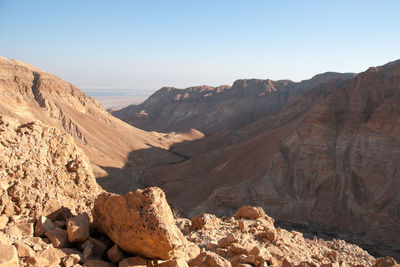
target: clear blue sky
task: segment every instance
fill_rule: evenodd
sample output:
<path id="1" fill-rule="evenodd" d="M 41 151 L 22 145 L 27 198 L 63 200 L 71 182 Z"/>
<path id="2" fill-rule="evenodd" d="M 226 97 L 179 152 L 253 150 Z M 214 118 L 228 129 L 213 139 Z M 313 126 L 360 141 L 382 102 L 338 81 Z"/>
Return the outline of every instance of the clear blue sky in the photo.
<path id="1" fill-rule="evenodd" d="M 373 65 L 379 65 L 400 58 L 400 0 L 342 1 L 302 0 L 284 1 L 258 1 L 254 0 L 230 1 L 217 0 L 177 1 L 160 0 L 124 1 L 59 0 L 33 1 L 0 0 L 0 55 L 9 58 L 13 58 L 30 63 L 59 76 L 85 90 L 96 87 L 115 88 L 121 87 L 154 90 L 164 86 L 185 87 L 204 84 L 213 85 L 230 84 L 237 78 L 261 78 L 302 80 L 324 71 L 360 72 Z"/>

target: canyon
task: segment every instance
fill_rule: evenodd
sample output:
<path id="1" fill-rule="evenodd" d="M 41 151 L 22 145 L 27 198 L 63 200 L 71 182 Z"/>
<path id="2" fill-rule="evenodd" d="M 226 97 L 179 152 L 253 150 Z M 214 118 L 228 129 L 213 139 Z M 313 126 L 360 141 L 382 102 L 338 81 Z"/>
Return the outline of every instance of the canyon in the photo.
<path id="1" fill-rule="evenodd" d="M 388 244 L 394 250 L 400 247 L 399 209 L 400 205 L 400 177 L 396 166 L 400 155 L 399 147 L 400 143 L 398 126 L 400 111 L 396 104 L 400 99 L 400 60 L 378 67 L 372 67 L 359 75 L 343 74 L 323 74 L 299 83 L 297 87 L 289 81 L 274 82 L 267 80 L 236 81 L 232 87 L 174 89 L 162 88 L 141 105 L 131 106 L 113 113 L 122 119 L 138 125 L 154 125 L 159 129 L 165 129 L 162 123 L 169 118 L 181 118 L 190 122 L 190 127 L 201 129 L 207 133 L 206 137 L 195 141 L 173 145 L 171 150 L 188 158 L 184 162 L 176 163 L 145 170 L 143 174 L 144 185 L 156 185 L 164 189 L 172 204 L 189 217 L 204 210 L 219 215 L 230 215 L 243 204 L 262 206 L 269 214 L 282 221 L 320 229 L 331 229 L 338 234 L 345 231 L 369 237 L 365 244 L 371 248 Z M 237 96 L 236 101 L 230 100 L 231 109 L 222 107 L 230 106 L 223 100 L 224 89 Z M 218 94 L 212 108 L 208 108 L 207 90 Z M 181 122 L 170 120 L 167 124 L 170 130 L 184 129 Z M 216 115 L 215 123 L 207 129 L 207 113 Z M 290 93 L 294 96 L 284 98 L 288 91 L 272 84 L 291 85 Z M 230 121 L 231 114 L 236 112 L 239 119 L 237 124 Z M 285 100 L 275 107 L 267 102 L 276 103 L 277 98 Z M 155 116 L 157 109 L 162 109 L 160 120 Z M 252 101 L 248 94 L 265 100 Z M 189 106 L 193 106 L 196 113 L 191 115 Z M 173 95 L 169 97 L 161 96 L 167 92 Z M 176 109 L 183 116 L 175 116 Z M 263 113 L 253 111 L 263 108 Z M 249 86 L 238 87 L 238 83 Z M 300 85 L 309 84 L 308 88 Z M 186 107 L 189 113 L 183 111 Z"/>
<path id="2" fill-rule="evenodd" d="M 38 242 L 45 250 L 58 244 L 53 237 L 67 232 L 76 215 L 88 214 L 92 244 L 83 246 L 71 240 L 60 247 L 74 249 L 58 258 L 60 264 L 63 259 L 91 266 L 84 254 L 86 249 L 94 260 L 112 260 L 104 252 L 99 256 L 84 247 L 98 244 L 93 238 L 103 240 L 111 254 L 122 249 L 119 266 L 125 257 L 137 255 L 144 265 L 188 266 L 318 266 L 340 264 L 371 266 L 380 263 L 361 248 L 336 239 L 323 241 L 312 233 L 328 233 L 339 239 L 348 239 L 361 245 L 375 256 L 389 255 L 400 258 L 400 176 L 396 166 L 400 155 L 400 60 L 378 67 L 372 67 L 360 74 L 327 72 L 301 82 L 262 80 L 238 80 L 231 86 L 203 86 L 180 89 L 166 87 L 159 90 L 142 103 L 109 113 L 95 100 L 61 79 L 28 64 L 0 57 L 0 89 L 1 137 L 2 213 L 7 219 L 4 232 L 7 245 L 18 247 L 18 241 L 32 247 Z M 161 242 L 163 246 L 151 252 L 126 245 L 123 234 L 115 233 L 112 225 L 122 221 L 149 221 L 153 218 L 135 217 L 136 205 L 146 214 L 161 216 L 162 220 L 133 232 L 135 225 L 128 227 L 134 237 L 153 244 Z M 12 233 L 26 222 L 37 225 L 41 217 L 59 225 L 56 232 L 50 229 L 48 234 L 32 241 L 33 233 L 16 239 Z M 33 266 L 38 253 L 16 260 L 22 265 Z M 253 216 L 238 214 L 244 204 Z M 144 229 L 156 231 L 149 236 L 137 235 Z M 121 207 L 120 216 L 113 207 L 116 202 Z M 284 224 L 297 230 L 284 230 Z"/>

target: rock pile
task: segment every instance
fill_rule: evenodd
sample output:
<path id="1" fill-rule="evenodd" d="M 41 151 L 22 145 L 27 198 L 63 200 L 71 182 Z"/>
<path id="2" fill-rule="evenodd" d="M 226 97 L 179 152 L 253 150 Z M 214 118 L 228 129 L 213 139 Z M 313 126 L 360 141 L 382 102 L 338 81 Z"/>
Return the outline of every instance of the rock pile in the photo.
<path id="1" fill-rule="evenodd" d="M 159 188 L 151 187 L 122 196 L 101 192 L 95 181 L 86 156 L 75 146 L 72 138 L 63 132 L 36 122 L 21 125 L 17 121 L 4 117 L 0 117 L 0 187 L 1 191 L 0 208 L 0 266 L 32 266 L 97 267 L 162 266 L 166 267 L 209 266 L 259 267 L 268 266 L 290 267 L 315 266 L 325 267 L 354 266 L 398 266 L 395 260 L 389 257 L 376 259 L 360 248 L 340 240 L 328 241 L 306 239 L 298 232 L 275 228 L 273 219 L 268 216 L 262 208 L 244 206 L 231 218 L 218 218 L 214 215 L 202 213 L 191 220 L 183 218 L 174 218 L 163 191 Z"/>
<path id="2" fill-rule="evenodd" d="M 174 219 L 171 210 L 166 201 L 164 193 L 158 188 L 153 187 L 131 193 L 124 197 L 106 193 L 101 195 L 96 199 L 93 214 L 94 223 L 90 222 L 90 216 L 84 213 L 60 220 L 51 220 L 47 217 L 41 216 L 35 222 L 9 222 L 0 233 L 0 266 L 54 266 L 77 267 L 81 266 L 96 267 L 162 266 L 167 267 L 219 267 L 249 267 L 253 266 L 260 267 L 267 266 L 290 267 L 316 266 L 325 267 L 354 266 L 399 266 L 394 259 L 389 257 L 376 259 L 360 248 L 340 240 L 327 242 L 322 240 L 310 240 L 303 238 L 301 233 L 274 227 L 274 220 L 266 215 L 262 209 L 248 206 L 243 207 L 231 218 L 218 218 L 210 214 L 202 214 L 191 220 L 182 218 Z M 194 228 L 192 222 L 197 223 Z M 204 222 L 202 225 L 196 222 Z"/>

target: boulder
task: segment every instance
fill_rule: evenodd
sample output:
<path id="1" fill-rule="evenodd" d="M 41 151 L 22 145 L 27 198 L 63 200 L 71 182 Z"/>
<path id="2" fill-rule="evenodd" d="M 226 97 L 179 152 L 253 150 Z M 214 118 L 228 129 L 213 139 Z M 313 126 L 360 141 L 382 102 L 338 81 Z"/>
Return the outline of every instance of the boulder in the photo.
<path id="1" fill-rule="evenodd" d="M 45 232 L 46 232 L 53 229 L 54 227 L 54 225 L 51 220 L 44 216 L 40 216 L 36 221 L 35 230 L 35 235 L 39 237 L 43 236 Z"/>
<path id="2" fill-rule="evenodd" d="M 4 244 L 0 244 L 0 267 L 19 267 L 19 264 L 17 251 L 15 247 L 11 245 Z"/>
<path id="3" fill-rule="evenodd" d="M 262 208 L 260 207 L 242 206 L 234 215 L 234 217 L 237 219 L 255 219 L 260 218 L 266 216 L 266 214 Z"/>
<path id="4" fill-rule="evenodd" d="M 150 258 L 169 259 L 173 256 L 175 251 L 184 244 L 184 239 L 183 235 L 176 225 L 170 208 L 166 200 L 164 192 L 160 189 L 155 187 L 150 187 L 144 190 L 137 190 L 133 193 L 128 193 L 125 197 L 109 193 L 101 193 L 95 201 L 93 212 L 94 222 L 95 227 L 101 232 L 105 234 L 116 244 L 122 249 L 129 253 Z"/>
<path id="5" fill-rule="evenodd" d="M 83 213 L 71 218 L 67 219 L 67 224 L 68 240 L 71 242 L 82 242 L 87 240 L 89 236 L 89 218 L 87 213 Z"/>

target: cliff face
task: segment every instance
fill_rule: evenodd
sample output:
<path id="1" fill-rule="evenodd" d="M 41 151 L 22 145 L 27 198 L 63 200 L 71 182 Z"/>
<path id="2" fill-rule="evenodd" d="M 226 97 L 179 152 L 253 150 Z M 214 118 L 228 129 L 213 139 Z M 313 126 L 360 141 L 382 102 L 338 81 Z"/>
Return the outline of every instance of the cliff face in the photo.
<path id="1" fill-rule="evenodd" d="M 194 128 L 208 134 L 223 130 L 239 128 L 264 116 L 279 112 L 290 100 L 318 84 L 336 79 L 350 79 L 354 74 L 324 73 L 307 80 L 297 83 L 287 80 L 278 81 L 253 79 L 247 80 L 236 80 L 232 86 L 209 87 L 204 86 L 179 89 L 167 87 L 161 89 L 152 95 L 143 104 L 130 106 L 112 113 L 115 116 L 141 129 L 161 131 L 161 132 L 184 131 Z"/>
<path id="2" fill-rule="evenodd" d="M 311 221 L 331 227 L 337 227 L 353 231 L 366 232 L 375 239 L 380 239 L 399 246 L 400 224 L 399 208 L 400 204 L 400 175 L 398 171 L 398 161 L 400 157 L 400 134 L 399 129 L 400 109 L 398 105 L 400 98 L 400 61 L 377 68 L 371 68 L 354 79 L 350 85 L 332 93 L 330 97 L 317 105 L 307 117 L 302 126 L 292 135 L 281 143 L 279 151 L 274 158 L 264 178 L 258 182 L 276 201 L 283 196 L 287 203 L 273 209 L 288 218 L 294 215 L 304 221 Z"/>
<path id="3" fill-rule="evenodd" d="M 190 214 L 205 210 L 220 214 L 230 214 L 241 205 L 246 204 L 263 206 L 269 213 L 279 219 L 304 224 L 313 224 L 339 232 L 348 230 L 354 233 L 366 233 L 370 239 L 382 241 L 395 247 L 399 247 L 400 223 L 399 209 L 400 205 L 398 161 L 400 157 L 400 134 L 399 130 L 400 110 L 398 106 L 400 99 L 400 62 L 394 62 L 378 68 L 372 68 L 358 75 L 350 82 L 336 80 L 326 84 L 317 86 L 292 100 L 277 114 L 264 117 L 239 129 L 224 131 L 194 142 L 175 146 L 173 150 L 189 157 L 185 162 L 153 169 L 145 172 L 144 179 L 149 184 L 162 186 L 173 205 Z M 178 189 L 187 184 L 196 185 L 183 191 Z"/>

